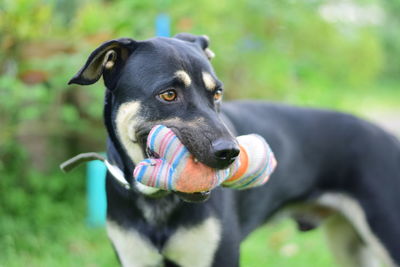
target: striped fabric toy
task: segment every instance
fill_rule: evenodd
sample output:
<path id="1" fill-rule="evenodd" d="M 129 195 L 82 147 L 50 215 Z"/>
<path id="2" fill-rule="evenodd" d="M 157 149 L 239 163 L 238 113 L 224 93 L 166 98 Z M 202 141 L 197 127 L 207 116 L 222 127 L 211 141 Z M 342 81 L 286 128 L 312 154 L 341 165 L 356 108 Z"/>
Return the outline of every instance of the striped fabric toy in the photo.
<path id="1" fill-rule="evenodd" d="M 277 164 L 274 154 L 264 138 L 256 134 L 250 134 L 236 137 L 240 147 L 240 152 L 238 160 L 239 164 L 239 167 L 237 171 L 222 183 L 223 186 L 238 189 L 245 189 L 262 185 L 267 182 L 267 181 L 274 170 Z"/>
<path id="2" fill-rule="evenodd" d="M 273 153 L 268 145 L 262 137 L 254 134 L 241 136 L 237 137 L 240 147 L 240 154 L 237 160 L 229 167 L 223 170 L 217 170 L 209 167 L 195 160 L 193 156 L 181 142 L 172 130 L 162 125 L 157 125 L 150 131 L 147 141 L 147 148 L 159 157 L 155 158 L 149 158 L 144 160 L 137 165 L 134 171 L 134 177 L 136 181 L 148 186 L 162 189 L 170 191 L 177 191 L 189 193 L 208 191 L 220 185 L 237 189 L 245 189 L 261 185 L 265 183 L 276 166 L 276 161 Z"/>

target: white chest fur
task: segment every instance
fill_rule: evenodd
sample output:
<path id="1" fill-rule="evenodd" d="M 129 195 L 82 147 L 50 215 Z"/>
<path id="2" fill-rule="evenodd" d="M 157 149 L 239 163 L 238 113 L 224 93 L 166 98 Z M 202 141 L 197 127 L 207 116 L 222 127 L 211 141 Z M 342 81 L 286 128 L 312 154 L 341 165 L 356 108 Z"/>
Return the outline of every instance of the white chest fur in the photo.
<path id="1" fill-rule="evenodd" d="M 206 267 L 211 266 L 213 258 L 219 243 L 221 235 L 221 228 L 218 220 L 212 217 L 211 217 L 202 222 L 201 224 L 191 228 L 183 228 L 178 230 L 168 241 L 163 251 L 163 256 L 184 267 L 188 266 L 195 267 Z"/>
<path id="2" fill-rule="evenodd" d="M 107 229 L 109 237 L 114 245 L 123 266 L 136 267 L 151 267 L 162 266 L 163 259 L 164 257 L 174 262 L 183 267 L 207 267 L 211 265 L 221 237 L 221 227 L 219 222 L 216 218 L 210 217 L 198 225 L 188 228 L 182 228 L 177 230 L 166 243 L 161 253 L 148 241 L 146 237 L 142 236 L 133 229 L 126 229 L 111 221 L 107 221 Z"/>
<path id="3" fill-rule="evenodd" d="M 157 249 L 146 239 L 142 237 L 139 233 L 135 231 L 130 229 L 126 229 L 115 223 L 111 221 L 107 221 L 107 229 L 108 235 L 112 242 L 121 262 L 122 266 L 129 267 L 152 267 L 161 266 L 162 262 L 162 257 L 159 253 Z"/>

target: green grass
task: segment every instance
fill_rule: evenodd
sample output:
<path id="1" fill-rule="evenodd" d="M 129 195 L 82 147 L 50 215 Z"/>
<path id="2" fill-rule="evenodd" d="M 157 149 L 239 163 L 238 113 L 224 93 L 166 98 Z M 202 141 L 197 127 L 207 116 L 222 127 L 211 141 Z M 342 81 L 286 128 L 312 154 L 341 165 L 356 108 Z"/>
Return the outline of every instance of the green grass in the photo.
<path id="1" fill-rule="evenodd" d="M 4 191 L 0 198 L 0 266 L 8 267 L 33 266 L 116 266 L 116 260 L 103 228 L 89 228 L 85 222 L 86 213 L 84 179 L 84 173 L 82 169 L 78 172 L 73 172 L 67 176 L 58 172 L 54 175 L 41 175 L 32 173 L 23 180 L 13 176 L 0 175 L 4 179 L 0 179 L 0 188 L 10 188 Z"/>
<path id="2" fill-rule="evenodd" d="M 11 214 L 2 214 L 0 222 L 0 267 L 13 267 L 28 266 L 32 267 L 61 266 L 118 266 L 118 264 L 104 228 L 91 228 L 85 222 L 85 201 L 83 191 L 78 191 L 75 199 L 58 202 L 44 201 L 40 202 L 34 201 L 31 211 L 16 217 Z M 242 245 L 242 251 L 241 266 L 250 267 L 255 266 L 309 266 L 310 261 L 315 266 L 333 266 L 331 258 L 323 241 L 322 233 L 318 230 L 308 233 L 298 233 L 292 222 L 287 220 L 282 223 L 262 227 L 251 235 Z M 36 195 L 34 199 L 41 199 L 42 195 Z"/>
<path id="3" fill-rule="evenodd" d="M 35 234 L 28 232 L 21 233 L 20 237 L 12 236 L 6 236 L 1 242 L 6 244 L 8 248 L 2 251 L 3 254 L 0 259 L 0 266 L 14 267 L 27 266 L 99 266 L 116 266 L 117 262 L 106 236 L 104 229 L 91 229 L 78 222 L 74 224 L 65 225 L 59 224 L 59 231 L 63 233 L 58 233 L 52 237 L 45 233 L 46 225 L 41 232 Z"/>
<path id="4" fill-rule="evenodd" d="M 332 257 L 328 249 L 323 235 L 322 230 L 318 229 L 303 233 L 296 230 L 294 222 L 287 220 L 278 223 L 264 226 L 252 233 L 249 238 L 244 241 L 241 247 L 241 266 L 248 267 L 271 266 L 277 266 L 281 267 L 288 266 L 304 267 L 313 266 L 322 266 L 327 267 L 334 266 Z"/>

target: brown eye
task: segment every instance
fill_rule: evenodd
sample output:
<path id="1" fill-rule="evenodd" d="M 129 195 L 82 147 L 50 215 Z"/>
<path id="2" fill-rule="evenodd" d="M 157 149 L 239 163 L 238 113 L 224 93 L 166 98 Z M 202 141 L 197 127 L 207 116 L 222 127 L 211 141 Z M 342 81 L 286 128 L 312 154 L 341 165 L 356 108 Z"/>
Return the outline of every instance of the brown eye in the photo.
<path id="1" fill-rule="evenodd" d="M 214 101 L 217 102 L 218 102 L 222 100 L 223 92 L 221 89 L 219 89 L 215 91 L 214 96 Z"/>
<path id="2" fill-rule="evenodd" d="M 160 98 L 168 102 L 170 102 L 176 100 L 177 96 L 177 92 L 174 90 L 168 90 L 166 91 L 165 91 L 160 94 L 159 95 Z"/>

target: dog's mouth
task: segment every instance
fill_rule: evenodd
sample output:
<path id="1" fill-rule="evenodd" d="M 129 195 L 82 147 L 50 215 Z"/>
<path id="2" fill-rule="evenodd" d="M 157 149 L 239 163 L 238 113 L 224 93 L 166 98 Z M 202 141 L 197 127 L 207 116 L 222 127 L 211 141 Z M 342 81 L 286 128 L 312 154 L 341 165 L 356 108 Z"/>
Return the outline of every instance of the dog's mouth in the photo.
<path id="1" fill-rule="evenodd" d="M 193 203 L 200 203 L 206 201 L 210 197 L 211 193 L 210 191 L 199 192 L 193 193 L 187 193 L 176 191 L 170 192 L 162 189 L 158 189 L 155 193 L 147 194 L 144 192 L 148 197 L 157 198 L 163 197 L 171 193 L 175 194 L 182 200 L 186 202 Z M 159 155 L 155 152 L 151 150 L 147 147 L 147 139 L 150 131 L 142 131 L 137 134 L 137 143 L 140 147 L 145 158 L 159 158 Z"/>
<path id="2" fill-rule="evenodd" d="M 145 131 L 147 132 L 139 133 L 136 136 L 136 142 L 140 147 L 145 158 L 148 158 L 152 156 L 148 154 L 147 147 L 147 138 L 149 134 L 149 131 Z"/>
<path id="3" fill-rule="evenodd" d="M 210 197 L 211 193 L 210 191 L 206 191 L 204 192 L 192 193 L 174 192 L 179 198 L 186 202 L 194 203 L 198 203 L 206 201 Z"/>

